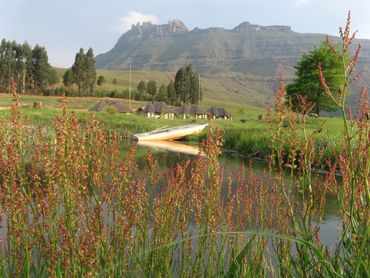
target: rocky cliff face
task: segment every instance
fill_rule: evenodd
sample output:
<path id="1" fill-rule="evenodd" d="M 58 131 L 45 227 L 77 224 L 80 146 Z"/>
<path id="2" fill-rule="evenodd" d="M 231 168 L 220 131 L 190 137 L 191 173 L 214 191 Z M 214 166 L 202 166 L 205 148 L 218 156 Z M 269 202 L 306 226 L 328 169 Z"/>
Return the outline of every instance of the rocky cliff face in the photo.
<path id="1" fill-rule="evenodd" d="M 158 25 L 147 22 L 135 24 L 130 30 L 121 36 L 112 50 L 96 57 L 96 64 L 98 68 L 115 69 L 128 69 L 131 63 L 133 70 L 152 70 L 175 71 L 185 64 L 192 63 L 196 71 L 210 74 L 226 72 L 238 72 L 260 76 L 277 78 L 282 71 L 288 76 L 292 77 L 294 72 L 294 66 L 304 53 L 311 50 L 325 40 L 325 34 L 300 34 L 295 32 L 288 26 L 262 26 L 244 22 L 230 30 L 222 28 L 195 29 L 191 31 L 179 20 L 172 20 L 166 24 Z M 361 40 L 362 48 L 361 55 L 362 67 L 366 70 L 370 68 L 370 40 Z M 339 40 L 333 37 L 334 42 Z"/>
<path id="2" fill-rule="evenodd" d="M 188 29 L 182 21 L 175 19 L 176 20 L 169 21 L 168 24 L 158 25 L 152 24 L 149 20 L 148 22 L 138 23 L 131 26 L 131 30 L 122 35 L 118 42 L 121 42 L 126 39 L 130 38 L 134 38 L 138 39 L 147 38 L 161 37 L 168 36 L 173 34 L 186 33 L 190 31 Z"/>
<path id="3" fill-rule="evenodd" d="M 241 32 L 256 31 L 277 31 L 288 32 L 292 31 L 290 26 L 277 25 L 269 26 L 265 26 L 255 25 L 248 22 L 244 22 L 240 24 L 233 29 L 235 31 Z"/>

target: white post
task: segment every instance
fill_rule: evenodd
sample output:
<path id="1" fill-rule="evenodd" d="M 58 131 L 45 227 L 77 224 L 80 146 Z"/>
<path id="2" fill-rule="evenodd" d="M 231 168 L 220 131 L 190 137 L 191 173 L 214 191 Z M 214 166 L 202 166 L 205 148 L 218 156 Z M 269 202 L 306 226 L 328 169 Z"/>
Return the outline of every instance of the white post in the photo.
<path id="1" fill-rule="evenodd" d="M 198 98 L 199 106 L 200 108 L 200 100 L 201 102 L 200 97 L 201 93 L 200 95 L 201 90 L 200 83 L 200 74 L 198 74 L 198 91 L 199 97 L 198 95 L 199 100 Z"/>
<path id="2" fill-rule="evenodd" d="M 130 62 L 129 69 L 129 107 L 131 110 L 131 64 Z"/>

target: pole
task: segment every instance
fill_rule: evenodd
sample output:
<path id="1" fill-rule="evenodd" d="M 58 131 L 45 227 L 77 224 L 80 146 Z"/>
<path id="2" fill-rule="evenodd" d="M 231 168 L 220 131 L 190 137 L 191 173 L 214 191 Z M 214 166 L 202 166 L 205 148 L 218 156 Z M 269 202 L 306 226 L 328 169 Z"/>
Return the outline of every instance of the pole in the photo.
<path id="1" fill-rule="evenodd" d="M 129 65 L 129 107 L 131 110 L 131 62 Z"/>
<path id="2" fill-rule="evenodd" d="M 200 108 L 200 103 L 201 99 L 200 98 L 201 94 L 200 79 L 200 74 L 198 74 L 198 98 L 199 106 Z"/>

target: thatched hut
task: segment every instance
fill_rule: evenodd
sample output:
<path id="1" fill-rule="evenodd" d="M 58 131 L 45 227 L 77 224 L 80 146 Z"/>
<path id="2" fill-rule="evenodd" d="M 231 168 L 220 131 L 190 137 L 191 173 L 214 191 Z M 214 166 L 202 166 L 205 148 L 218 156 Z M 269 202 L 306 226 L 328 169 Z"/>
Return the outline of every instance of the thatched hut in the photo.
<path id="1" fill-rule="evenodd" d="M 138 109 L 138 114 L 144 115 L 149 118 L 155 118 L 172 119 L 174 118 L 175 110 L 171 107 L 162 102 L 153 102 L 153 101 L 147 103 Z"/>
<path id="2" fill-rule="evenodd" d="M 125 104 L 118 100 L 114 99 L 103 99 L 90 108 L 89 111 L 101 112 L 106 110 L 110 107 L 112 107 L 119 113 L 126 113 L 126 114 L 134 112 L 129 108 L 129 106 Z"/>
<path id="3" fill-rule="evenodd" d="M 183 116 L 184 119 L 191 117 L 195 117 L 197 119 L 207 119 L 208 113 L 200 107 L 196 105 L 183 105 L 177 109 L 177 113 Z"/>
<path id="4" fill-rule="evenodd" d="M 213 119 L 221 118 L 226 120 L 227 119 L 232 119 L 232 114 L 230 112 L 226 111 L 226 109 L 222 107 L 210 107 L 207 111 Z"/>

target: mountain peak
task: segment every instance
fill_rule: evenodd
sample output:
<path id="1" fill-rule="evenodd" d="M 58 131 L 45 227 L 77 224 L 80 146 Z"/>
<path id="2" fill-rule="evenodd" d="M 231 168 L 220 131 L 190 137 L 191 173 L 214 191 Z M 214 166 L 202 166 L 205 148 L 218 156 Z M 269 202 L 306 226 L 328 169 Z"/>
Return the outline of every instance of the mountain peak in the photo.
<path id="1" fill-rule="evenodd" d="M 169 21 L 168 26 L 169 24 L 169 29 L 173 32 L 186 32 L 190 31 L 188 29 L 182 21 L 178 19 L 173 19 L 175 20 Z"/>
<path id="2" fill-rule="evenodd" d="M 267 26 L 263 26 L 252 24 L 247 21 L 245 21 L 240 24 L 233 29 L 235 31 L 241 32 L 252 31 L 292 31 L 290 26 L 278 25 Z"/>
<path id="3" fill-rule="evenodd" d="M 160 25 L 154 24 L 150 21 L 134 24 L 131 26 L 131 30 L 129 32 L 134 35 L 144 35 L 146 34 L 152 36 L 163 36 L 168 35 L 174 33 L 185 33 L 189 31 L 188 29 L 182 21 L 177 19 L 169 20 L 168 24 L 164 24 Z"/>

